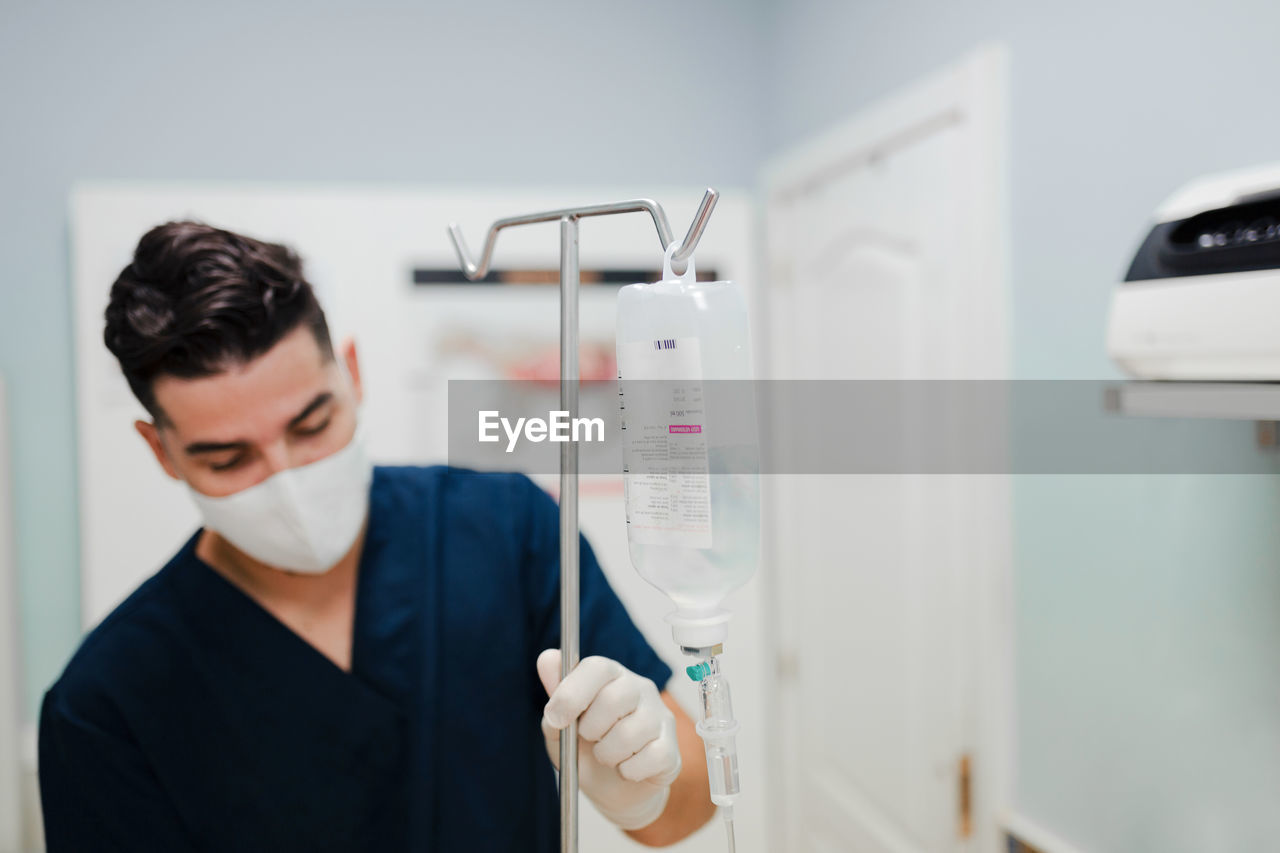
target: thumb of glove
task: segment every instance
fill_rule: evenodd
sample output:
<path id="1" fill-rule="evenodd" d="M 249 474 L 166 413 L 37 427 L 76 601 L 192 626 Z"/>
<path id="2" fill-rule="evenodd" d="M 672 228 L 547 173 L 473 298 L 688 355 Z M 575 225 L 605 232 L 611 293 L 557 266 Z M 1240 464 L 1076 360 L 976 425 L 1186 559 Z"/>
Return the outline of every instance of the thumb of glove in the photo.
<path id="1" fill-rule="evenodd" d="M 559 649 L 545 649 L 538 657 L 536 661 L 536 669 L 540 680 L 549 697 L 561 681 L 561 653 Z M 547 752 L 554 767 L 559 771 L 559 747 L 560 731 L 551 726 L 544 717 L 541 726 L 546 744 Z"/>
<path id="2" fill-rule="evenodd" d="M 547 649 L 539 654 L 536 663 L 536 668 L 541 682 L 548 695 L 552 694 L 561 681 L 561 653 L 559 649 Z"/>

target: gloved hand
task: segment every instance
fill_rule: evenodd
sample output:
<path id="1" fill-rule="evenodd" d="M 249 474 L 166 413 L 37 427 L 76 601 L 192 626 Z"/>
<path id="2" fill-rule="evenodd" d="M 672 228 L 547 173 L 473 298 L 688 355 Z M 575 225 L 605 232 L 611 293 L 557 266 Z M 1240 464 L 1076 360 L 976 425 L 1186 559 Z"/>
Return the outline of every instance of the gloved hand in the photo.
<path id="1" fill-rule="evenodd" d="M 655 821 L 665 808 L 671 784 L 682 770 L 674 716 L 664 704 L 654 683 L 606 657 L 586 657 L 561 683 L 560 678 L 561 652 L 550 648 L 539 655 L 536 666 L 543 685 L 550 697 L 544 709 L 542 727 L 551 761 L 559 769 L 559 732 L 575 718 L 579 719 L 579 788 L 609 820 L 624 829 L 637 830 Z"/>

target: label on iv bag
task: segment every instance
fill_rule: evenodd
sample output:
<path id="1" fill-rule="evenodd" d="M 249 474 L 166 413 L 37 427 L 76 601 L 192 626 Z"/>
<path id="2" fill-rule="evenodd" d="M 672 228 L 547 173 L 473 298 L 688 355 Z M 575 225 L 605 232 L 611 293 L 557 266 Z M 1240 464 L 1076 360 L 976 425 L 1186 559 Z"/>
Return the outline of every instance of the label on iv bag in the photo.
<path id="1" fill-rule="evenodd" d="M 620 385 L 620 411 L 624 440 L 624 482 L 629 540 L 638 544 L 696 548 L 712 548 L 711 501 L 699 339 L 690 336 L 618 344 L 618 380 L 629 380 Z"/>

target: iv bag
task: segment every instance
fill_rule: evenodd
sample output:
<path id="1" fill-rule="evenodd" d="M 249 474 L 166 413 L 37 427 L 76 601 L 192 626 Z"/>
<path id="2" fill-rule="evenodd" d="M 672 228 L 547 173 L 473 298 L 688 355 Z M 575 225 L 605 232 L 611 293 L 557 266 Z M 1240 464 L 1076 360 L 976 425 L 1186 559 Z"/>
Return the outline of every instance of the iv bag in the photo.
<path id="1" fill-rule="evenodd" d="M 718 631 L 680 634 L 680 620 L 707 623 L 727 595 L 750 578 L 759 562 L 759 457 L 752 378 L 752 360 L 746 298 L 734 281 L 697 282 L 692 258 L 683 276 L 673 276 L 669 263 L 675 243 L 665 252 L 663 281 L 624 287 L 618 297 L 617 344 L 628 538 L 631 560 L 639 574 L 669 597 L 678 607 L 672 623 L 680 645 L 710 645 L 722 641 L 724 616 Z"/>

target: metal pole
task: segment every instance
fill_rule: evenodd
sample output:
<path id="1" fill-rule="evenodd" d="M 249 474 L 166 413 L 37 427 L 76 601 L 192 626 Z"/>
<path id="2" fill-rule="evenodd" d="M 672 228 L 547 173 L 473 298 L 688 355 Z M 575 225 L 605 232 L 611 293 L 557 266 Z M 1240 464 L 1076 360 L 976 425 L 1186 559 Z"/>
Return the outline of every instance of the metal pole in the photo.
<path id="1" fill-rule="evenodd" d="M 576 667 L 579 661 L 579 594 L 578 449 L 575 441 L 561 444 L 560 487 L 560 588 L 562 680 Z M 560 321 L 560 405 L 572 422 L 578 415 L 579 377 L 579 225 L 576 216 L 566 215 L 560 219 L 561 242 Z M 561 853 L 578 853 L 578 724 L 575 719 L 560 734 L 560 753 Z"/>
<path id="2" fill-rule="evenodd" d="M 559 220 L 561 228 L 560 353 L 561 369 L 561 408 L 571 420 L 578 416 L 579 382 L 579 222 L 581 218 L 643 211 L 652 217 L 663 249 L 672 244 L 672 235 L 665 213 L 657 203 L 647 199 L 633 200 L 543 212 L 501 219 L 491 224 L 479 260 L 472 257 L 457 223 L 450 224 L 449 233 L 464 273 L 472 281 L 488 274 L 498 233 L 508 227 Z M 578 449 L 575 442 L 562 442 L 560 484 L 561 622 L 562 680 L 576 667 L 579 661 L 579 600 Z M 561 853 L 578 853 L 578 728 L 576 720 L 560 733 Z M 708 187 L 683 242 L 672 255 L 672 272 L 682 272 L 699 242 L 719 195 Z"/>

